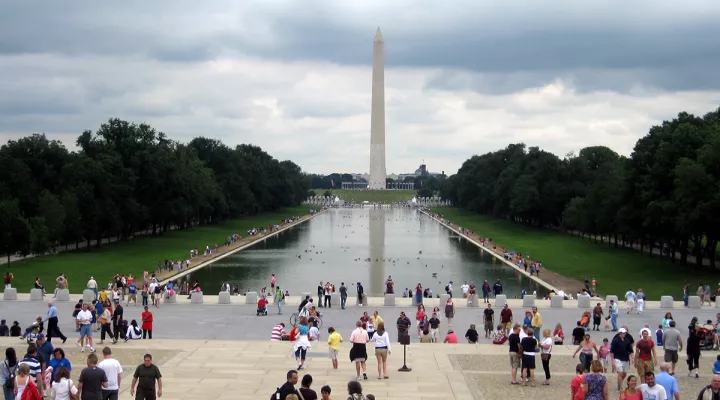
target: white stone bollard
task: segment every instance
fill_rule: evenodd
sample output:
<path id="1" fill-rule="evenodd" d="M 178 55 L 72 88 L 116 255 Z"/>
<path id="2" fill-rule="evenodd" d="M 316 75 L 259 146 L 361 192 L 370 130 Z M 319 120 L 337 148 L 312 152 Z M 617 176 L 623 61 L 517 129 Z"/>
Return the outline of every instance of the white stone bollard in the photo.
<path id="1" fill-rule="evenodd" d="M 477 295 L 473 296 L 472 300 L 467 303 L 467 307 L 479 307 L 479 299 Z"/>
<path id="2" fill-rule="evenodd" d="M 56 295 L 55 301 L 63 301 L 65 302 L 70 301 L 70 294 L 68 289 L 58 289 Z"/>
<path id="3" fill-rule="evenodd" d="M 339 307 L 341 304 L 341 294 L 338 292 L 332 292 L 331 295 L 330 305 Z"/>
<path id="4" fill-rule="evenodd" d="M 258 301 L 258 296 L 257 292 L 247 292 L 246 295 L 245 304 L 254 304 L 256 305 Z"/>
<path id="5" fill-rule="evenodd" d="M 605 301 L 606 301 L 605 307 L 608 307 L 610 303 L 611 300 L 614 300 L 615 303 L 618 303 L 618 305 L 622 310 L 622 306 L 621 306 L 618 301 L 618 297 L 615 295 L 609 295 L 605 297 Z"/>
<path id="6" fill-rule="evenodd" d="M 42 301 L 43 299 L 43 290 L 41 289 L 31 289 L 30 296 L 30 300 L 33 301 Z"/>
<path id="7" fill-rule="evenodd" d="M 507 299 L 506 295 L 499 294 L 501 295 L 497 295 L 495 299 L 495 307 L 498 308 L 504 307 L 505 304 L 507 304 Z"/>
<path id="8" fill-rule="evenodd" d="M 395 306 L 395 295 L 393 294 L 385 294 L 384 299 L 384 306 Z"/>
<path id="9" fill-rule="evenodd" d="M 176 292 L 172 295 L 167 297 L 164 302 L 166 304 L 176 304 L 177 302 L 177 294 Z"/>
<path id="10" fill-rule="evenodd" d="M 223 292 L 219 292 L 218 299 L 218 304 L 230 304 L 231 302 L 230 293 L 226 291 L 221 291 Z"/>
<path id="11" fill-rule="evenodd" d="M 699 296 L 689 296 L 688 301 L 688 308 L 694 309 L 702 307 L 701 303 L 700 298 Z"/>
<path id="12" fill-rule="evenodd" d="M 523 307 L 534 307 L 535 305 L 535 297 L 532 295 L 527 295 L 527 294 L 523 296 Z"/>
<path id="13" fill-rule="evenodd" d="M 95 301 L 95 294 L 93 290 L 89 289 L 85 289 L 83 292 L 83 301 L 86 303 L 91 304 L 94 299 Z"/>
<path id="14" fill-rule="evenodd" d="M 203 292 L 192 292 L 191 295 L 191 304 L 202 304 L 203 302 Z"/>
<path id="15" fill-rule="evenodd" d="M 578 308 L 588 309 L 591 308 L 591 302 L 592 298 L 588 295 L 580 295 L 578 298 Z"/>
<path id="16" fill-rule="evenodd" d="M 551 308 L 563 308 L 563 297 L 558 295 L 555 295 L 551 297 Z"/>
<path id="17" fill-rule="evenodd" d="M 358 306 L 363 305 L 361 306 L 367 306 L 367 294 L 364 294 L 363 292 L 362 300 L 362 304 L 360 302 L 357 295 L 355 297 L 356 301 L 356 305 Z"/>
<path id="18" fill-rule="evenodd" d="M 672 296 L 661 296 L 661 302 L 660 307 L 663 308 L 674 308 L 674 300 Z"/>
<path id="19" fill-rule="evenodd" d="M 3 300 L 17 300 L 17 289 L 15 288 L 5 288 L 3 294 Z"/>
<path id="20" fill-rule="evenodd" d="M 443 294 L 441 294 L 439 300 L 439 307 L 444 310 L 444 308 L 450 297 L 450 295 L 445 293 Z"/>

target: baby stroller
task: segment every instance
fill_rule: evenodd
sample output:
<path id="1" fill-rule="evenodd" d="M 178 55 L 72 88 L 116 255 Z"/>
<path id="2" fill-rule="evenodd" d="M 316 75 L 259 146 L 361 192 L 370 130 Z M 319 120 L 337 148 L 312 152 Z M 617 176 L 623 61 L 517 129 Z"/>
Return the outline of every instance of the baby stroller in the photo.
<path id="1" fill-rule="evenodd" d="M 581 319 L 580 320 L 581 326 L 585 328 L 586 330 L 589 326 L 590 318 L 591 318 L 591 314 L 589 311 L 585 311 L 582 315 Z"/>
<path id="2" fill-rule="evenodd" d="M 711 320 L 708 320 L 705 325 L 698 325 L 696 320 L 691 326 L 695 325 L 696 329 L 696 334 L 699 338 L 699 344 L 701 350 L 712 350 L 714 346 L 714 338 L 716 331 L 714 328 Z M 695 318 L 692 319 L 695 320 Z"/>
<path id="3" fill-rule="evenodd" d="M 37 335 L 43 332 L 44 328 L 44 323 L 42 317 L 38 316 L 35 321 L 29 327 L 25 329 L 25 333 L 21 336 L 21 340 L 26 340 L 29 345 L 33 340 L 37 338 Z"/>
<path id="4" fill-rule="evenodd" d="M 267 316 L 268 314 L 267 306 L 268 302 L 264 297 L 262 297 L 258 300 L 256 316 Z"/>

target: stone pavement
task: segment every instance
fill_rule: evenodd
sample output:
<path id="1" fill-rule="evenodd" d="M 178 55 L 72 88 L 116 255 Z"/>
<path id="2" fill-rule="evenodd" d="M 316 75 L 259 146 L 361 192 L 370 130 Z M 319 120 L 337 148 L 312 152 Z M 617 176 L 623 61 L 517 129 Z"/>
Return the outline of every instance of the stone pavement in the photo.
<path id="1" fill-rule="evenodd" d="M 567 398 L 576 360 L 571 358 L 571 346 L 555 346 L 551 360 L 552 382 L 550 386 L 541 386 L 543 375 L 538 356 L 536 375 L 537 387 L 510 386 L 509 365 L 506 346 L 457 344 L 412 344 L 407 347 L 407 363 L 412 372 L 397 372 L 403 361 L 402 346 L 393 344 L 393 351 L 389 357 L 388 380 L 377 380 L 377 367 L 371 343 L 368 347 L 368 381 L 362 381 L 364 393 L 372 393 L 379 399 L 408 400 L 439 399 L 471 400 L 520 398 L 529 399 L 554 399 Z M 143 353 L 152 353 L 164 377 L 163 399 L 170 400 L 223 399 L 246 400 L 267 399 L 285 380 L 285 372 L 296 367 L 294 357 L 290 357 L 291 345 L 287 342 L 223 340 L 161 340 L 133 341 L 112 348 L 124 369 L 120 398 L 131 398 L 128 390 L 134 368 L 142 362 Z M 309 351 L 305 367 L 299 375 L 309 374 L 313 376 L 313 389 L 317 391 L 325 384 L 333 389 L 332 399 L 346 399 L 346 383 L 355 377 L 354 366 L 348 359 L 349 342 L 341 345 L 339 369 L 334 371 L 327 356 L 327 344 L 319 343 Z M 682 356 L 677 376 L 683 398 L 694 398 L 702 387 L 710 382 L 709 374 L 716 352 L 705 352 L 701 362 L 701 379 L 688 378 Z M 73 366 L 72 378 L 76 379 L 87 355 L 68 343 L 64 347 Z M 607 374 L 610 397 L 617 398 L 614 374 Z M 25 346 L 16 346 L 18 339 L 0 338 L 0 344 L 3 348 L 13 344 L 18 350 Z"/>

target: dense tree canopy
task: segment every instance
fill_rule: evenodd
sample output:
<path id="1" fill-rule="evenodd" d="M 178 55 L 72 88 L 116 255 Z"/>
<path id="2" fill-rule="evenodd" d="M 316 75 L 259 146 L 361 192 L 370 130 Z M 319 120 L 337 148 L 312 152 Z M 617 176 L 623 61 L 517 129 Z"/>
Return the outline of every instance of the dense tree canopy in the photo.
<path id="1" fill-rule="evenodd" d="M 664 253 L 676 255 L 685 263 L 689 254 L 693 255 L 697 264 L 701 266 L 704 260 L 714 267 L 720 230 L 720 108 L 700 118 L 683 112 L 672 120 L 651 128 L 648 134 L 637 142 L 630 157 L 626 158 L 603 146 L 587 147 L 562 159 L 536 147 L 526 148 L 525 144 L 511 144 L 505 149 L 468 159 L 456 174 L 442 182 L 441 195 L 457 205 L 477 212 L 510 219 L 537 227 L 561 227 L 584 236 L 601 237 L 609 243 L 637 246 L 642 250 L 660 247 Z"/>
<path id="2" fill-rule="evenodd" d="M 310 181 L 292 161 L 278 161 L 258 147 L 244 144 L 231 149 L 217 140 L 199 137 L 186 144 L 170 140 L 162 133 L 145 124 L 138 125 L 112 118 L 96 132 L 85 131 L 77 139 L 78 152 L 68 151 L 59 141 L 50 141 L 41 133 L 9 142 L 0 149 L 0 224 L 3 228 L 0 238 L 0 251 L 8 255 L 18 252 L 41 254 L 53 249 L 58 245 L 114 237 L 124 241 L 139 231 L 147 230 L 155 234 L 165 231 L 172 226 L 182 228 L 299 204 L 306 196 Z"/>

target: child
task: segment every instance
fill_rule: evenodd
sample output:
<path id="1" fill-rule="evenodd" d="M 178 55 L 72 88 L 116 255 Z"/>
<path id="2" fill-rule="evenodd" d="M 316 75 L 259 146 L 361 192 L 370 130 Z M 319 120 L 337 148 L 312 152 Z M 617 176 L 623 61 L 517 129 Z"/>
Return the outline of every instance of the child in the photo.
<path id="1" fill-rule="evenodd" d="M 9 328 L 6 324 L 6 320 L 4 319 L 3 318 L 0 322 L 0 336 L 9 336 Z"/>
<path id="2" fill-rule="evenodd" d="M 332 400 L 330 397 L 331 392 L 331 388 L 327 385 L 326 385 L 321 388 L 321 400 Z"/>
<path id="3" fill-rule="evenodd" d="M 10 336 L 13 337 L 17 337 L 21 336 L 21 329 L 18 321 L 14 321 L 12 326 L 10 329 Z"/>
<path id="4" fill-rule="evenodd" d="M 662 338 L 663 336 L 662 325 L 661 323 L 658 327 L 658 329 L 656 332 L 656 345 L 659 346 L 664 346 Z"/>
<path id="5" fill-rule="evenodd" d="M 42 332 L 44 328 L 43 325 L 43 318 L 39 315 L 33 323 L 27 328 L 26 329 L 24 334 L 22 338 L 24 339 L 28 337 L 32 334 L 37 334 Z"/>
<path id="6" fill-rule="evenodd" d="M 604 371 L 604 373 L 607 373 L 609 366 L 610 366 L 608 356 L 609 356 L 610 348 L 609 342 L 607 338 L 605 338 L 604 337 L 602 346 L 599 349 L 599 358 L 601 361 L 603 365 Z"/>
<path id="7" fill-rule="evenodd" d="M 607 332 L 611 330 L 611 316 L 609 316 L 605 318 L 605 331 Z"/>
<path id="8" fill-rule="evenodd" d="M 720 355 L 718 355 L 716 359 L 716 361 L 713 366 L 713 374 L 720 374 Z"/>
<path id="9" fill-rule="evenodd" d="M 338 369 L 338 354 L 340 345 L 343 341 L 342 336 L 331 326 L 328 330 L 329 335 L 328 340 L 329 350 L 329 354 L 334 369 Z"/>

